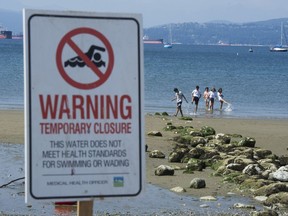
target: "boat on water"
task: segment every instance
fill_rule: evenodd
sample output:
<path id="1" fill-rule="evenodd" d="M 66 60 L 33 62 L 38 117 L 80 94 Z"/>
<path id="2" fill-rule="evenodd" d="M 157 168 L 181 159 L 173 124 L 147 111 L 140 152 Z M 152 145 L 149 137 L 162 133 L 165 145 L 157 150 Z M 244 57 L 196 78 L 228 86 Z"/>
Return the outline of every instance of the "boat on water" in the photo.
<path id="1" fill-rule="evenodd" d="M 170 23 L 169 30 L 169 42 L 164 44 L 164 48 L 172 48 L 173 47 L 172 42 L 172 32 L 171 25 Z"/>
<path id="2" fill-rule="evenodd" d="M 283 21 L 281 24 L 281 33 L 280 40 L 281 44 L 279 45 L 274 46 L 270 48 L 270 52 L 286 52 L 288 51 L 288 47 L 286 45 L 284 48 L 283 43 L 283 35 L 285 36 L 283 33 Z M 285 39 L 286 41 L 286 36 Z"/>
<path id="3" fill-rule="evenodd" d="M 252 52 L 253 52 L 253 49 L 251 48 L 247 51 Z"/>
<path id="4" fill-rule="evenodd" d="M 163 39 L 151 39 L 146 35 L 144 35 L 143 38 L 143 43 L 146 44 L 163 44 Z"/>
<path id="5" fill-rule="evenodd" d="M 166 44 L 164 44 L 164 48 L 172 48 L 173 47 L 172 44 L 168 43 Z"/>
<path id="6" fill-rule="evenodd" d="M 0 30 L 0 39 L 12 39 L 12 31 L 2 30 Z"/>

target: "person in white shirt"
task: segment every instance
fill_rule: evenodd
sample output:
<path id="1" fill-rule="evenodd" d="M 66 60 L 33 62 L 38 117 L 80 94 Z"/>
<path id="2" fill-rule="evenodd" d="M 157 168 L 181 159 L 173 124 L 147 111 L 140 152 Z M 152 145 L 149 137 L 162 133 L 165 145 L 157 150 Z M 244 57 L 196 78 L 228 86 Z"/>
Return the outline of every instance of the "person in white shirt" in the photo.
<path id="1" fill-rule="evenodd" d="M 171 101 L 172 101 L 176 100 L 176 114 L 175 112 L 174 116 L 177 116 L 180 111 L 180 113 L 183 118 L 182 106 L 181 108 L 182 104 L 182 99 L 183 97 L 188 104 L 188 102 L 186 98 L 183 93 L 176 88 L 174 88 L 175 96 Z"/>
<path id="2" fill-rule="evenodd" d="M 224 100 L 224 96 L 222 92 L 223 92 L 222 88 L 219 88 L 217 94 L 218 99 L 220 103 L 220 110 L 222 110 L 223 104 L 223 103 L 230 104 L 228 102 Z"/>
<path id="3" fill-rule="evenodd" d="M 201 97 L 201 92 L 199 91 L 199 87 L 198 84 L 194 90 L 193 90 L 191 94 L 192 96 L 192 105 L 195 101 L 195 107 L 194 112 L 196 113 L 198 109 L 198 106 L 199 100 Z"/>

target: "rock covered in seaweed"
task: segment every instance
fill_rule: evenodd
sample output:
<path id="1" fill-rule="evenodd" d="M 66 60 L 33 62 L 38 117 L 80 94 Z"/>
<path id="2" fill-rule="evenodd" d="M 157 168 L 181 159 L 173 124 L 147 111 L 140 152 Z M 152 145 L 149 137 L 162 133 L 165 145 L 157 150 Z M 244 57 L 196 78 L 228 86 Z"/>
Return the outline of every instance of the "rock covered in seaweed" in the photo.
<path id="1" fill-rule="evenodd" d="M 158 166 L 155 170 L 155 175 L 159 176 L 168 175 L 174 175 L 174 169 L 171 167 L 167 165 L 162 165 Z"/>

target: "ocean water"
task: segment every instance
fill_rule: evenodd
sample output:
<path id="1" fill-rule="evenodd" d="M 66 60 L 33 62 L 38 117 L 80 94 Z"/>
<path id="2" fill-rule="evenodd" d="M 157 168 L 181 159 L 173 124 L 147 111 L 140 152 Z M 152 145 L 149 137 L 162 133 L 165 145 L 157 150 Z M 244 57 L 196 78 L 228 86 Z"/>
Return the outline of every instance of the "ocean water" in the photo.
<path id="1" fill-rule="evenodd" d="M 210 113 L 205 110 L 205 104 L 202 97 L 200 101 L 197 115 L 211 117 L 256 118 L 261 119 L 273 118 L 288 119 L 288 97 L 286 93 L 288 90 L 288 53 L 274 53 L 269 51 L 269 47 L 253 47 L 253 52 L 248 51 L 250 47 L 240 46 L 204 46 L 182 45 L 174 45 L 172 49 L 165 49 L 161 46 L 145 45 L 144 49 L 145 81 L 145 111 L 156 112 L 166 111 L 170 114 L 174 114 L 176 105 L 175 101 L 171 102 L 174 95 L 173 89 L 176 87 L 183 92 L 189 103 L 183 102 L 182 108 L 185 115 L 194 115 L 194 105 L 191 104 L 191 93 L 198 84 L 203 95 L 205 87 L 223 88 L 224 99 L 228 101 L 232 106 L 228 108 L 225 104 L 223 111 L 219 111 L 220 103 L 215 100 L 214 112 Z"/>
<path id="2" fill-rule="evenodd" d="M 182 107 L 184 114 L 194 116 L 193 110 L 195 106 L 191 104 L 191 93 L 195 86 L 199 84 L 201 93 L 207 87 L 223 88 L 224 97 L 232 106 L 228 110 L 226 105 L 222 111 L 219 110 L 219 102 L 216 100 L 213 113 L 206 111 L 203 98 L 200 99 L 199 108 L 196 115 L 209 117 L 242 118 L 266 118 L 288 119 L 288 53 L 273 53 L 269 51 L 269 47 L 253 47 L 254 52 L 248 52 L 250 47 L 240 46 L 216 46 L 174 45 L 172 49 L 166 49 L 159 45 L 152 45 L 144 44 L 144 65 L 145 113 L 166 112 L 173 115 L 176 106 L 175 101 L 171 102 L 174 95 L 173 89 L 177 87 L 184 93 L 189 103 L 184 102 Z M 23 44 L 22 40 L 0 40 L 0 109 L 24 109 L 24 104 L 23 57 Z"/>

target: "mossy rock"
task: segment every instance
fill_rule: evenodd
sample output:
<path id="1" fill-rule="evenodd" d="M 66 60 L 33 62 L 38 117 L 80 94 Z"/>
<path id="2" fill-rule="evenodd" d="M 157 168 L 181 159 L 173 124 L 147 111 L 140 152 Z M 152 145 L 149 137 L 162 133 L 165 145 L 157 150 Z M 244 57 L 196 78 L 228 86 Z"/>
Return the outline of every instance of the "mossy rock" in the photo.
<path id="1" fill-rule="evenodd" d="M 178 136 L 173 138 L 173 140 L 179 143 L 186 144 L 190 144 L 191 138 L 193 138 L 189 135 L 184 135 L 186 136 Z"/>
<path id="2" fill-rule="evenodd" d="M 183 117 L 178 118 L 181 120 L 192 121 L 193 120 L 192 117 L 183 116 Z"/>
<path id="3" fill-rule="evenodd" d="M 241 139 L 237 144 L 237 146 L 249 147 L 254 148 L 256 143 L 256 140 L 253 138 L 249 137 L 245 137 Z"/>
<path id="4" fill-rule="evenodd" d="M 285 208 L 287 208 L 288 206 L 288 192 L 278 192 L 280 193 L 270 195 L 267 199 L 267 200 L 264 201 L 264 205 L 269 206 L 273 206 L 275 204 L 279 205 L 280 204 Z"/>
<path id="5" fill-rule="evenodd" d="M 226 175 L 223 179 L 224 183 L 225 181 L 227 182 L 239 184 L 244 181 L 244 180 L 248 178 L 248 177 L 242 174 L 241 172 L 231 171 L 230 173 Z"/>
<path id="6" fill-rule="evenodd" d="M 186 169 L 188 171 L 201 171 L 206 168 L 206 166 L 205 162 L 204 162 L 201 160 L 196 159 L 192 158 L 187 162 Z"/>
<path id="7" fill-rule="evenodd" d="M 249 189 L 249 190 L 251 189 L 256 190 L 268 184 L 267 180 L 261 179 L 252 178 L 248 178 L 244 180 L 241 184 L 240 189 Z"/>
<path id="8" fill-rule="evenodd" d="M 162 116 L 168 116 L 170 115 L 166 112 L 162 112 Z"/>
<path id="9" fill-rule="evenodd" d="M 168 125 L 163 129 L 166 131 L 172 131 L 176 129 L 177 129 L 177 127 L 173 125 Z"/>
<path id="10" fill-rule="evenodd" d="M 202 132 L 204 136 L 215 135 L 216 133 L 215 129 L 209 126 L 203 126 L 202 128 L 201 126 L 200 132 Z"/>

